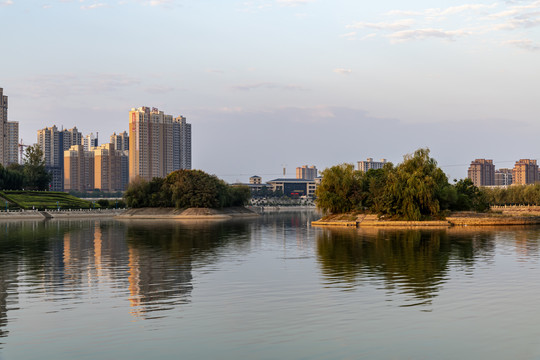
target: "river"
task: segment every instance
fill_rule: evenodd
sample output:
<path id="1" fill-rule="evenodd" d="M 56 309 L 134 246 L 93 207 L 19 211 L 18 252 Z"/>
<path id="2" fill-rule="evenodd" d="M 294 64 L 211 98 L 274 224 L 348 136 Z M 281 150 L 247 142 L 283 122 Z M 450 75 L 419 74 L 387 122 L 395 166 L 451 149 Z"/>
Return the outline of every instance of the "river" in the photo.
<path id="1" fill-rule="evenodd" d="M 263 215 L 259 219 L 219 222 L 126 222 L 110 220 L 0 222 L 0 360 L 48 359 L 390 359 L 540 359 L 540 227 L 476 228 L 456 228 L 436 230 L 342 229 L 311 228 L 310 222 L 318 217 L 313 211 Z"/>

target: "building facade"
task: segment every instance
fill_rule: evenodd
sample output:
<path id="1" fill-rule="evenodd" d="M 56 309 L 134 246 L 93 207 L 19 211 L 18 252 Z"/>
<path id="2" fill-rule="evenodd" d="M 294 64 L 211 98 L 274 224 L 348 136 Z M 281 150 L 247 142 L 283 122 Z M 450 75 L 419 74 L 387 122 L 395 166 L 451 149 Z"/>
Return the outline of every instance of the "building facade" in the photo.
<path id="1" fill-rule="evenodd" d="M 515 163 L 513 170 L 513 184 L 518 184 L 522 185 L 529 184 L 533 184 L 539 181 L 539 169 L 536 160 L 526 159 L 521 159 Z"/>
<path id="2" fill-rule="evenodd" d="M 468 178 L 471 179 L 475 186 L 491 186 L 495 185 L 495 165 L 493 164 L 493 160 L 483 159 L 475 159 L 470 165 L 468 171 Z"/>
<path id="3" fill-rule="evenodd" d="M 101 146 L 92 148 L 94 165 L 94 188 L 106 192 L 111 192 L 124 191 L 127 187 L 127 172 L 126 170 L 128 151 L 116 150 L 114 144 L 110 143 L 108 144 L 102 144 Z"/>
<path id="4" fill-rule="evenodd" d="M 7 163 L 7 153 L 8 149 L 7 136 L 8 128 L 7 130 L 8 108 L 8 97 L 3 94 L 3 88 L 0 88 L 0 164 L 6 167 Z"/>
<path id="5" fill-rule="evenodd" d="M 93 133 L 88 134 L 90 135 L 85 136 L 82 140 L 82 145 L 84 146 L 84 150 L 87 151 L 91 151 L 93 147 L 97 147 L 98 145 L 98 138 L 97 134 L 95 137 Z"/>
<path id="6" fill-rule="evenodd" d="M 0 88 L 0 165 L 6 166 L 12 163 L 18 163 L 18 148 L 19 126 L 18 122 L 8 122 L 8 96 L 3 94 L 3 88 Z"/>
<path id="7" fill-rule="evenodd" d="M 377 161 L 373 161 L 373 158 L 367 158 L 367 160 L 365 161 L 360 161 L 356 164 L 358 164 L 358 170 L 364 172 L 366 172 L 371 169 L 377 170 L 375 169 L 382 169 L 387 162 L 387 160 L 385 159 L 381 159 L 378 163 Z"/>
<path id="8" fill-rule="evenodd" d="M 115 149 L 118 150 L 125 151 L 129 150 L 129 137 L 128 133 L 125 131 L 123 132 L 118 134 L 114 133 L 110 137 L 110 143 L 112 143 L 113 144 Z"/>
<path id="9" fill-rule="evenodd" d="M 513 170 L 511 169 L 506 168 L 502 168 L 495 171 L 495 185 L 498 186 L 508 186 L 513 184 Z"/>
<path id="10" fill-rule="evenodd" d="M 7 165 L 15 163 L 19 163 L 18 138 L 19 140 L 19 123 L 14 121 L 12 122 L 7 122 L 7 156 L 6 163 Z"/>
<path id="11" fill-rule="evenodd" d="M 268 184 L 274 192 L 278 191 L 283 193 L 283 195 L 293 197 L 302 197 L 300 196 L 314 197 L 316 191 L 317 185 L 315 180 L 297 179 L 293 179 L 281 178 L 269 181 Z"/>
<path id="12" fill-rule="evenodd" d="M 149 180 L 155 177 L 164 177 L 173 171 L 180 169 L 191 169 L 191 125 L 185 122 L 185 118 L 181 117 L 175 119 L 156 108 L 141 107 L 130 111 L 129 136 L 129 175 L 130 181 L 138 177 Z"/>
<path id="13" fill-rule="evenodd" d="M 52 174 L 52 178 L 50 186 L 51 190 L 56 191 L 64 191 L 64 162 L 65 156 L 64 152 L 75 145 L 81 145 L 82 135 L 75 126 L 74 128 L 67 130 L 62 129 L 60 132 L 54 124 L 52 127 L 42 129 L 37 131 L 37 143 L 40 147 L 43 154 L 46 169 Z"/>
<path id="14" fill-rule="evenodd" d="M 318 172 L 316 167 L 312 166 L 304 165 L 304 166 L 296 168 L 296 178 L 299 179 L 313 180 L 314 179 L 318 176 Z"/>
<path id="15" fill-rule="evenodd" d="M 94 153 L 89 151 L 85 151 L 83 145 L 74 145 L 64 152 L 64 191 L 78 191 L 80 192 L 91 191 L 95 189 L 94 180 Z"/>

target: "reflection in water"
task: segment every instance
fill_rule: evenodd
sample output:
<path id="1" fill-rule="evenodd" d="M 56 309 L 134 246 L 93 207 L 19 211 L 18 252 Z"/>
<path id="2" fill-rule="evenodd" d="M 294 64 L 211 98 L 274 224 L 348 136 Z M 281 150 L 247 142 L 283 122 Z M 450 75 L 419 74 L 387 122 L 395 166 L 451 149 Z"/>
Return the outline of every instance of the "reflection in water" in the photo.
<path id="1" fill-rule="evenodd" d="M 455 261 L 466 267 L 471 267 L 479 254 L 492 256 L 494 252 L 494 233 L 488 232 L 482 234 L 474 233 L 450 235 L 447 230 L 413 230 L 362 229 L 353 231 L 345 230 L 327 230 L 320 233 L 317 239 L 317 250 L 320 266 L 327 285 L 337 285 L 352 289 L 362 282 L 372 279 L 383 279 L 387 292 L 392 293 L 397 289 L 405 295 L 410 305 L 429 304 L 432 298 L 437 296 L 448 277 L 449 264 Z"/>

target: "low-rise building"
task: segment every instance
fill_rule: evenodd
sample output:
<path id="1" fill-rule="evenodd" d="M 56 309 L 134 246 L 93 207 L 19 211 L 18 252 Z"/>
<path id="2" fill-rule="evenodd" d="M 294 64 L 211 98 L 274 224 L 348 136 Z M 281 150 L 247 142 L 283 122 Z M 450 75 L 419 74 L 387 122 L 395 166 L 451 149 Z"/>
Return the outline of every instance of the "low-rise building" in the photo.
<path id="1" fill-rule="evenodd" d="M 298 179 L 281 178 L 268 181 L 268 183 L 271 187 L 271 190 L 275 192 L 277 191 L 282 192 L 286 196 L 298 197 L 303 196 L 314 197 L 316 191 L 317 185 L 315 180 Z"/>

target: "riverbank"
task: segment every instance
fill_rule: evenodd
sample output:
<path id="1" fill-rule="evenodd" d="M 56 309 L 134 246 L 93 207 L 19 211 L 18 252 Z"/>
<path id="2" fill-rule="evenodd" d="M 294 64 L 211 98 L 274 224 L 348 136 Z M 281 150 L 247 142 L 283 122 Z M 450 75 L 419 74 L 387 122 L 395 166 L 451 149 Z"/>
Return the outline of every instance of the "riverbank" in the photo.
<path id="1" fill-rule="evenodd" d="M 227 220 L 235 218 L 246 218 L 259 216 L 260 215 L 251 210 L 243 207 L 234 207 L 230 208 L 219 209 L 201 208 L 190 208 L 186 209 L 164 208 L 150 208 L 130 209 L 115 217 L 116 219 L 131 220 L 143 219 L 146 220 L 150 219 L 159 220 Z"/>
<path id="2" fill-rule="evenodd" d="M 534 215 L 521 215 L 520 211 L 517 214 L 491 213 L 456 212 L 447 217 L 443 220 L 427 221 L 405 221 L 383 220 L 379 219 L 377 215 L 369 214 L 362 214 L 358 215 L 348 214 L 343 214 L 328 216 L 320 220 L 312 222 L 312 226 L 331 226 L 354 227 L 441 227 L 464 226 L 504 226 L 527 225 L 540 225 L 540 216 Z"/>
<path id="3" fill-rule="evenodd" d="M 123 209 L 99 209 L 95 210 L 85 209 L 81 209 L 77 210 L 45 210 L 47 211 L 34 210 L 0 211 L 0 221 L 7 220 L 5 221 L 18 220 L 34 220 L 57 219 L 69 219 L 92 218 L 113 218 L 121 214 L 127 210 Z"/>

